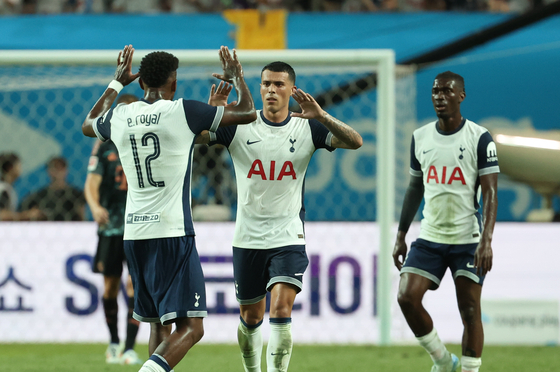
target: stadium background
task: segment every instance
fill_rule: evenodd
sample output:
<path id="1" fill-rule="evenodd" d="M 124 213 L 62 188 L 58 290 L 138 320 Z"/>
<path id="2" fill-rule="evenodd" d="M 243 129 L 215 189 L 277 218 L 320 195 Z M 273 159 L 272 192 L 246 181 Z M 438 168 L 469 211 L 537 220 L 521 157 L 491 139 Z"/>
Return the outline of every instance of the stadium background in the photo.
<path id="1" fill-rule="evenodd" d="M 429 92 L 434 76 L 441 71 L 450 69 L 466 77 L 467 95 L 462 111 L 468 118 L 488 127 L 527 128 L 546 130 L 558 128 L 559 109 L 555 96 L 560 77 L 554 72 L 560 60 L 560 18 L 555 16 L 459 55 L 452 59 L 420 70 L 416 76 L 415 118 L 417 126 L 434 118 Z M 220 45 L 237 46 L 233 36 L 236 26 L 218 14 L 213 15 L 133 16 L 96 15 L 90 16 L 61 15 L 56 16 L 4 17 L 0 23 L 0 49 L 119 49 L 128 42 L 138 49 L 156 50 L 175 49 L 217 49 Z M 390 48 L 395 50 L 397 62 L 405 60 L 505 20 L 510 15 L 481 13 L 415 13 L 393 14 L 303 14 L 288 14 L 285 23 L 285 46 L 290 49 Z M 80 137 L 79 131 L 74 130 L 79 123 L 65 123 L 63 130 L 54 134 L 49 132 L 50 125 L 33 132 L 40 135 L 42 146 L 30 149 L 28 133 L 15 139 L 10 135 L 28 125 L 32 130 L 39 124 L 21 122 L 32 108 L 7 86 L 17 86 L 22 79 L 16 79 L 7 72 L 0 74 L 0 128 L 4 134 L 0 138 L 0 150 L 17 150 L 23 157 L 24 174 L 15 186 L 21 197 L 49 182 L 43 166 L 50 156 L 59 154 L 68 158 L 70 165 L 69 182 L 83 188 L 90 139 Z M 344 189 L 346 185 L 335 185 L 341 176 L 340 169 L 335 169 L 331 179 L 321 188 L 307 191 L 308 220 L 344 220 L 371 221 L 375 219 L 374 190 Z M 500 177 L 498 221 L 524 221 L 529 211 L 541 207 L 542 199 L 529 188 Z M 321 204 L 329 206 L 330 201 L 371 205 L 354 213 L 333 212 L 332 208 L 321 209 Z M 357 167 L 362 180 L 369 181 L 375 171 L 374 162 L 362 157 Z M 75 120 L 86 113 L 73 113 L 71 109 L 66 109 L 65 119 Z M 318 169 L 314 162 L 309 171 L 310 176 Z M 409 144 L 409 134 L 400 139 Z M 34 78 L 28 76 L 26 81 L 33 85 Z M 202 100 L 206 98 L 206 91 L 201 91 Z M 366 145 L 375 139 L 366 137 Z M 264 25 L 265 33 L 272 27 Z"/>
<path id="2" fill-rule="evenodd" d="M 415 74 L 411 92 L 401 92 L 413 97 L 413 128 L 434 118 L 430 97 L 431 84 L 436 73 L 449 69 L 466 77 L 467 96 L 462 111 L 466 117 L 490 128 L 533 128 L 539 130 L 557 129 L 560 110 L 555 97 L 560 78 L 555 69 L 560 61 L 560 16 L 551 18 L 461 54 L 450 60 L 423 69 Z M 178 49 L 218 49 L 219 45 L 237 46 L 240 41 L 231 37 L 236 27 L 222 15 L 124 16 L 103 15 L 89 16 L 62 15 L 58 16 L 4 17 L 0 23 L 0 49 L 108 49 L 118 51 L 126 44 L 132 44 L 138 49 L 155 50 Z M 285 47 L 291 49 L 391 48 L 395 50 L 397 63 L 507 19 L 510 15 L 474 13 L 408 13 L 404 14 L 288 14 L 285 21 Z M 70 161 L 69 181 L 82 189 L 91 140 L 82 136 L 79 129 L 84 112 L 73 113 L 80 121 L 74 122 L 69 115 L 64 117 L 62 130 L 54 133 L 48 123 L 41 123 L 41 111 L 28 120 L 34 104 L 33 78 L 24 67 L 16 77 L 0 67 L 0 151 L 17 151 L 23 157 L 24 173 L 16 185 L 20 197 L 46 184 L 49 178 L 43 165 L 52 155 L 62 155 Z M 346 252 L 353 243 L 362 248 L 374 243 L 376 236 L 374 229 L 362 230 L 359 221 L 375 221 L 375 189 L 363 190 L 359 184 L 349 184 L 338 166 L 323 186 L 305 191 L 309 221 L 353 221 L 351 231 L 363 235 L 358 242 L 342 234 L 328 246 L 322 257 Z M 558 282 L 554 267 L 539 272 L 536 262 L 531 261 L 521 275 L 535 280 L 510 283 L 515 276 L 516 261 L 506 261 L 508 246 L 517 243 L 512 255 L 520 255 L 531 242 L 520 237 L 540 233 L 525 225 L 519 228 L 514 224 L 503 230 L 512 233 L 496 249 L 497 256 L 509 267 L 501 273 L 497 267 L 496 280 L 489 291 L 499 299 L 520 297 L 558 301 L 558 291 L 546 291 L 545 283 Z M 44 242 L 40 233 L 32 238 L 23 231 L 6 225 L 0 231 L 0 238 L 4 243 L 0 252 L 0 295 L 12 299 L 21 295 L 21 288 L 2 288 L 4 278 L 9 279 L 9 267 L 20 267 L 25 285 L 25 268 L 31 263 L 24 257 L 15 259 L 23 241 L 36 242 L 35 250 L 62 250 L 64 263 L 75 254 L 92 253 L 95 236 L 65 235 L 63 245 L 57 232 L 71 230 L 53 226 Z M 500 181 L 498 219 L 500 223 L 524 221 L 531 210 L 542 206 L 542 198 L 527 186 L 510 181 L 501 174 Z M 375 175 L 375 161 L 365 155 L 353 163 L 362 182 L 369 182 Z M 548 244 L 554 236 L 554 228 L 547 225 L 539 243 L 546 253 L 554 252 Z M 456 328 L 443 328 L 442 333 L 446 340 L 458 342 L 460 336 Z M 396 329 L 400 340 L 411 339 L 401 319 L 397 319 Z M 64 301 L 73 290 L 79 301 L 84 292 L 70 287 L 56 295 Z M 357 276 L 351 265 L 345 279 L 350 281 L 350 288 L 357 289 L 352 282 Z M 45 93 L 46 100 L 65 98 L 72 90 L 62 89 L 55 98 Z M 16 329 L 9 338 L 4 331 L 4 340 L 22 340 L 23 334 Z M 98 309 L 92 324 L 100 329 L 104 321 Z M 363 275 L 373 275 L 373 264 L 364 262 Z M 324 246 L 314 244 L 310 236 L 310 248 L 320 256 Z M 374 298 L 364 297 L 369 304 L 365 311 L 372 317 Z M 363 258 L 356 252 L 344 261 L 351 264 Z M 308 172 L 311 178 L 320 168 L 315 159 Z M 435 308 L 452 307 L 447 296 Z M 339 298 L 352 309 L 354 296 Z M 100 286 L 100 278 L 91 276 L 85 282 Z M 63 281 L 69 279 L 66 265 L 58 280 Z M 445 321 L 461 326 L 456 314 Z M 439 295 L 452 294 L 451 287 L 442 287 Z M 366 145 L 374 145 L 375 136 L 367 135 Z M 372 342 L 368 337 L 363 340 L 339 340 L 343 342 Z M 360 206 L 352 210 L 338 206 L 348 204 Z M 329 224 L 319 225 L 319 231 L 329 231 Z M 334 153 L 339 163 L 344 155 L 342 151 Z M 16 85 L 29 84 L 24 94 Z M 328 286 L 324 288 L 324 300 L 329 301 Z M 410 137 L 406 135 L 399 139 L 408 145 Z M 558 332 L 558 318 L 556 314 L 554 331 Z M 95 98 L 97 93 L 89 92 L 87 99 Z M 407 161 L 401 161 L 401 168 L 406 171 Z M 359 315 L 350 324 L 360 324 Z M 207 91 L 202 90 L 200 100 L 207 96 Z M 87 276 L 84 265 L 80 277 Z M 339 313 L 335 315 L 339 321 L 345 317 Z M 227 228 L 222 240 L 227 242 Z M 68 114 L 64 107 L 56 109 Z M 525 287 L 520 293 L 517 284 Z M 21 98 L 30 99 L 31 106 Z M 317 234 L 316 241 L 322 236 L 329 234 Z M 130 93 L 140 93 L 132 87 Z M 60 84 L 61 77 L 52 83 Z M 88 231 L 95 231 L 92 223 Z M 407 159 L 406 151 L 400 155 Z M 443 312 L 440 319 L 448 316 Z"/>

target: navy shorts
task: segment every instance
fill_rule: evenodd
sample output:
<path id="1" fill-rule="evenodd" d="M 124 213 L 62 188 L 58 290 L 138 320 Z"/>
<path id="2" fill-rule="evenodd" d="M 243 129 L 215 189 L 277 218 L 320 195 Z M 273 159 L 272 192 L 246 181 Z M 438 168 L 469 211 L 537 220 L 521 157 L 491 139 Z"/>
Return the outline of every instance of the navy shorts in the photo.
<path id="1" fill-rule="evenodd" d="M 474 265 L 474 256 L 478 243 L 456 245 L 435 243 L 422 239 L 418 239 L 410 245 L 411 247 L 400 273 L 412 273 L 420 275 L 429 279 L 439 286 L 448 267 L 451 271 L 454 279 L 461 275 L 469 278 L 475 282 L 482 285 L 485 277 L 477 275 Z"/>
<path id="2" fill-rule="evenodd" d="M 125 240 L 124 245 L 135 293 L 134 313 L 133 317 L 139 321 L 156 323 L 160 322 L 165 325 L 173 323 L 175 319 L 186 317 L 206 317 L 207 313 L 204 277 L 199 257 L 196 248 L 194 235 L 179 237 L 142 240 Z"/>
<path id="3" fill-rule="evenodd" d="M 93 260 L 92 267 L 93 272 L 103 274 L 104 276 L 121 277 L 123 270 L 123 262 L 127 262 L 124 251 L 123 235 L 111 236 L 105 236 L 99 235 L 98 244 L 96 254 Z"/>
<path id="4" fill-rule="evenodd" d="M 309 262 L 304 245 L 295 245 L 270 249 L 249 249 L 233 247 L 233 258 L 234 276 L 237 301 L 243 305 L 248 305 L 257 303 L 265 297 L 275 283 L 286 283 L 294 285 L 299 293 L 302 288 L 302 279 Z"/>

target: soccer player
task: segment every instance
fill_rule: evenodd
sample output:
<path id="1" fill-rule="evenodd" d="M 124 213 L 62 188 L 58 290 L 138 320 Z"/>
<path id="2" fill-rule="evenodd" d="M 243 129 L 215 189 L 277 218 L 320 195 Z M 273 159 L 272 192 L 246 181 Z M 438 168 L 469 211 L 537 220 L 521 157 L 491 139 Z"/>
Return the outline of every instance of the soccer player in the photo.
<path id="1" fill-rule="evenodd" d="M 134 306 L 134 292 L 130 276 L 127 275 L 126 291 L 128 299 L 128 310 L 126 339 L 122 353 L 119 345 L 118 322 L 118 305 L 117 296 L 119 292 L 125 257 L 123 239 L 127 183 L 118 154 L 116 147 L 112 141 L 101 142 L 97 140 L 92 152 L 88 167 L 88 173 L 84 188 L 84 194 L 94 219 L 98 224 L 98 244 L 92 267 L 94 272 L 103 274 L 104 280 L 103 307 L 110 336 L 110 341 L 105 354 L 107 363 L 112 364 L 118 363 L 125 364 L 143 364 L 134 349 L 135 342 L 139 327 L 139 322 L 132 317 Z M 129 94 L 123 94 L 117 98 L 117 104 L 126 104 L 138 101 L 136 96 Z"/>
<path id="2" fill-rule="evenodd" d="M 413 135 L 411 147 L 411 179 L 406 192 L 393 253 L 394 262 L 401 274 L 398 295 L 398 302 L 409 326 L 421 345 L 430 355 L 434 363 L 432 372 L 448 372 L 458 370 L 458 357 L 449 353 L 437 334 L 432 319 L 422 304 L 425 293 L 438 288 L 447 268 L 451 270 L 455 284 L 459 311 L 464 325 L 461 363 L 463 372 L 477 372 L 481 364 L 483 341 L 480 302 L 482 286 L 486 273 L 492 269 L 493 255 L 491 245 L 497 210 L 497 182 L 499 170 L 496 147 L 488 130 L 462 117 L 460 106 L 466 96 L 464 78 L 448 70 L 436 76 L 432 89 L 432 101 L 438 119 L 416 130 Z M 405 237 L 423 198 L 425 202 L 419 237 L 412 244 L 408 255 Z M 482 191 L 483 205 L 482 220 L 479 211 L 480 190 Z"/>
<path id="3" fill-rule="evenodd" d="M 296 75 L 291 66 L 283 62 L 273 62 L 262 68 L 260 91 L 264 107 L 258 111 L 258 119 L 249 125 L 220 128 L 215 132 L 204 133 L 198 143 L 219 143 L 227 147 L 233 161 L 237 182 L 238 204 L 233 246 L 233 256 L 236 296 L 240 306 L 240 323 L 238 327 L 238 339 L 245 371 L 260 372 L 263 341 L 261 331 L 266 305 L 266 293 L 270 291 L 270 334 L 266 355 L 268 372 L 287 371 L 292 350 L 291 315 L 295 298 L 302 288 L 302 278 L 308 264 L 305 248 L 303 192 L 305 175 L 311 157 L 316 150 L 322 148 L 332 151 L 337 148 L 357 149 L 364 143 L 359 133 L 322 109 L 312 96 L 295 87 Z M 226 105 L 231 86 L 222 83 L 216 88 L 212 85 L 210 103 L 217 105 Z M 290 97 L 294 98 L 302 109 L 301 113 L 289 112 Z"/>
<path id="4" fill-rule="evenodd" d="M 215 130 L 221 126 L 253 122 L 256 117 L 253 101 L 243 76 L 243 71 L 234 49 L 233 56 L 227 47 L 221 47 L 219 54 L 224 74 L 212 74 L 217 78 L 231 82 L 236 89 L 239 99 L 236 105 L 225 107 L 214 107 L 202 102 L 182 99 L 173 100 L 177 85 L 178 58 L 167 52 L 151 52 L 141 60 L 138 74 L 132 74 L 131 67 L 134 49 L 128 44 L 119 54 L 114 79 L 88 114 L 82 126 L 83 133 L 91 137 L 96 136 L 103 141 L 111 139 L 117 148 L 128 184 L 125 218 L 124 247 L 135 291 L 134 319 L 151 323 L 149 346 L 150 357 L 141 367 L 140 372 L 169 372 L 203 336 L 203 318 L 207 315 L 204 278 L 195 243 L 190 204 L 191 159 L 195 136 L 204 130 Z M 141 101 L 110 108 L 121 89 L 138 78 L 145 95 Z M 173 323 L 175 331 L 169 332 Z"/>

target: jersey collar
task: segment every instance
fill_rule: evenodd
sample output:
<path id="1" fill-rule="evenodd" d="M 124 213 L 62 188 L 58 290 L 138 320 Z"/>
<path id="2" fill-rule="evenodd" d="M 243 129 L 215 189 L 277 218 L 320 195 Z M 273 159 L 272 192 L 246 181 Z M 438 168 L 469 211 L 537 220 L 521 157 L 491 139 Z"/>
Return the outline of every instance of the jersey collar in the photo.
<path id="1" fill-rule="evenodd" d="M 454 130 L 450 132 L 446 132 L 441 130 L 439 126 L 439 122 L 440 121 L 436 120 L 435 125 L 437 132 L 442 135 L 450 135 L 454 134 L 458 132 L 462 129 L 466 122 L 466 118 L 462 118 L 461 124 Z"/>
<path id="2" fill-rule="evenodd" d="M 287 118 L 281 122 L 280 123 L 276 123 L 269 120 L 265 118 L 263 111 L 261 109 L 260 114 L 261 118 L 267 125 L 279 127 L 286 125 L 290 120 L 291 118 L 290 114 L 292 113 L 290 112 L 289 111 Z"/>

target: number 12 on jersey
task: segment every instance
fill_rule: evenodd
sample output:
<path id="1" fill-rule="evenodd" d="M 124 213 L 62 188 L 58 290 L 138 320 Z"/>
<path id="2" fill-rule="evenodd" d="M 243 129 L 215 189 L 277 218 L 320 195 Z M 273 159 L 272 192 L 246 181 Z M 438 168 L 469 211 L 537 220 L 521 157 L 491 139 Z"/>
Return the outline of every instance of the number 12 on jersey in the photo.
<path id="1" fill-rule="evenodd" d="M 155 133 L 150 132 L 143 134 L 141 141 L 142 146 L 147 147 L 150 139 L 154 150 L 153 153 L 147 156 L 144 163 L 146 171 L 148 183 L 154 187 L 164 187 L 165 185 L 164 181 L 154 181 L 152 174 L 151 162 L 160 156 L 160 144 L 158 136 Z M 138 149 L 135 136 L 136 135 L 132 134 L 129 136 L 130 140 L 138 179 L 138 184 L 140 188 L 145 188 L 142 167 L 138 153 Z"/>

